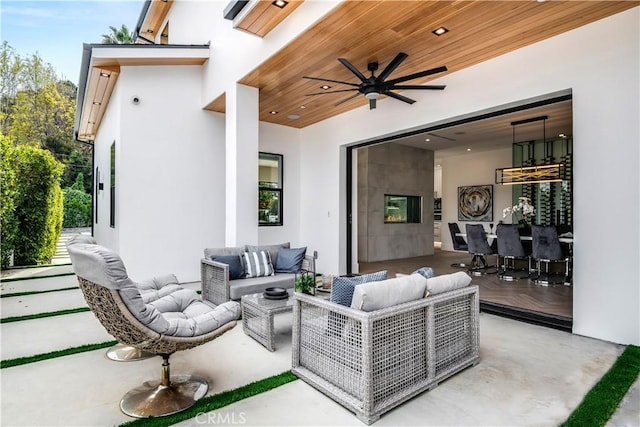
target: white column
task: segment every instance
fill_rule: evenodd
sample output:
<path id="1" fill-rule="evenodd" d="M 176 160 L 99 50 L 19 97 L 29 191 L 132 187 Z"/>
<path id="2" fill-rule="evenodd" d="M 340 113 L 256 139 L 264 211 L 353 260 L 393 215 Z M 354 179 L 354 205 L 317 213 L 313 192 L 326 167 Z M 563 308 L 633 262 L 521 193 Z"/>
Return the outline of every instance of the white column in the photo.
<path id="1" fill-rule="evenodd" d="M 258 124 L 259 120 L 258 109 L 259 92 L 257 88 L 236 84 L 226 92 L 226 141 L 225 218 L 226 222 L 225 241 L 225 246 L 238 246 L 258 243 L 258 134 Z"/>

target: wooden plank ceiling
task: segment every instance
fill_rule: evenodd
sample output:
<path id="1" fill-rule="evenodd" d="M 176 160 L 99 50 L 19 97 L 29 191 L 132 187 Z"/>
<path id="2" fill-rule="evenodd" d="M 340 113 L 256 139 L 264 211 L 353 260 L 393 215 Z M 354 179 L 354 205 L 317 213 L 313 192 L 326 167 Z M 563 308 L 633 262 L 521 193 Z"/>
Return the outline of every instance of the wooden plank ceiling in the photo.
<path id="1" fill-rule="evenodd" d="M 614 14 L 639 5 L 640 1 L 474 1 L 345 1 L 321 20 L 243 78 L 240 83 L 260 89 L 259 118 L 263 121 L 301 128 L 367 104 L 367 100 L 363 94 L 338 106 L 333 104 L 350 96 L 352 92 L 322 95 L 310 97 L 304 94 L 319 92 L 322 82 L 303 79 L 304 75 L 358 83 L 357 78 L 336 59 L 345 58 L 368 77 L 367 63 L 377 61 L 380 65 L 379 73 L 400 51 L 410 55 L 386 80 L 445 65 L 449 71 L 404 83 L 421 84 L 436 78 L 442 78 L 441 82 L 446 84 L 446 75 Z M 205 108 L 214 111 L 225 112 L 221 96 Z M 442 25 L 450 31 L 439 37 L 431 32 Z M 401 101 L 380 97 L 377 108 L 384 108 L 385 103 Z M 329 83 L 333 90 L 350 89 L 345 85 Z M 296 121 L 287 117 L 292 114 L 300 116 Z M 405 91 L 403 95 L 411 97 L 412 91 Z"/>
<path id="2" fill-rule="evenodd" d="M 253 8 L 241 19 L 235 27 L 253 34 L 263 37 L 267 34 L 294 11 L 299 6 L 302 4 L 303 0 L 289 0 L 285 7 L 281 8 L 274 5 L 272 0 L 260 0 L 254 4 Z"/>

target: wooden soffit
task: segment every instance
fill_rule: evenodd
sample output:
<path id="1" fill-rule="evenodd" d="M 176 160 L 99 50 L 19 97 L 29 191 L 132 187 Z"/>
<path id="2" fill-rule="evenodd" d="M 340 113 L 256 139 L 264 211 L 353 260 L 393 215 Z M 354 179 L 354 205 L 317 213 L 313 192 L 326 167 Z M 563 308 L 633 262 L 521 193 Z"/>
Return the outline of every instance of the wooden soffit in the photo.
<path id="1" fill-rule="evenodd" d="M 152 41 L 160 33 L 162 24 L 165 20 L 174 0 L 152 0 L 148 8 L 140 26 L 138 36 L 136 43 Z M 144 38 L 146 40 L 140 40 L 140 37 Z"/>
<path id="2" fill-rule="evenodd" d="M 288 0 L 287 4 L 282 8 L 275 5 L 273 0 L 260 0 L 251 3 L 246 6 L 247 11 L 243 10 L 237 20 L 237 24 L 234 19 L 234 27 L 241 30 L 263 37 L 276 27 L 298 7 L 301 5 L 304 0 Z"/>
<path id="3" fill-rule="evenodd" d="M 337 102 L 346 98 L 349 94 L 327 94 L 311 97 L 304 94 L 318 92 L 322 82 L 303 79 L 305 75 L 356 83 L 357 78 L 336 59 L 344 57 L 365 74 L 368 62 L 379 61 L 381 69 L 399 52 L 405 52 L 410 56 L 392 73 L 391 78 L 445 65 L 449 71 L 421 79 L 412 80 L 409 84 L 420 84 L 436 78 L 446 85 L 446 75 L 637 6 L 639 1 L 431 1 L 344 1 L 323 18 L 243 78 L 238 82 L 259 89 L 259 119 L 263 121 L 302 128 L 367 104 L 367 98 L 360 96 L 336 106 Z M 217 101 L 207 106 L 209 110 L 224 112 L 224 103 Z M 450 31 L 439 37 L 431 32 L 442 25 Z M 377 108 L 384 108 L 384 102 L 401 102 L 381 97 Z M 348 89 L 348 86 L 329 83 L 333 90 Z M 291 114 L 300 116 L 296 121 L 287 117 Z M 407 96 L 411 96 L 411 91 L 405 91 Z"/>
<path id="4" fill-rule="evenodd" d="M 105 112 L 112 92 L 119 75 L 119 67 L 92 67 L 89 72 L 87 87 L 84 102 L 82 106 L 82 118 L 78 130 L 77 138 L 82 141 L 93 141 Z"/>

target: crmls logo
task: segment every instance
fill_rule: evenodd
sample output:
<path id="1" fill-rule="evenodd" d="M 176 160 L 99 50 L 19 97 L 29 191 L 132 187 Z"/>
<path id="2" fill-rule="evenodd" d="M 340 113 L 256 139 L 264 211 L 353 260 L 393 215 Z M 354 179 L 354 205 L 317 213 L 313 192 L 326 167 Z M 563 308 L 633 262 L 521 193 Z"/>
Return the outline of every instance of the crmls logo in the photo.
<path id="1" fill-rule="evenodd" d="M 233 412 L 212 412 L 208 413 L 200 413 L 196 415 L 195 419 L 198 424 L 225 425 L 242 425 L 246 423 L 246 418 L 244 412 L 237 413 Z"/>

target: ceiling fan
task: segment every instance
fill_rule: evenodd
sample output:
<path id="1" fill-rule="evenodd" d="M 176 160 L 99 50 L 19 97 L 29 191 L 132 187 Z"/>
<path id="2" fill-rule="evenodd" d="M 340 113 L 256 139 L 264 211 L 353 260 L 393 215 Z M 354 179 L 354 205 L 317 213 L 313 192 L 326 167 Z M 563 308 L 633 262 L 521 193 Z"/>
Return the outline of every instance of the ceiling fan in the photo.
<path id="1" fill-rule="evenodd" d="M 386 80 L 390 75 L 409 55 L 400 51 L 396 56 L 377 77 L 373 74 L 378 68 L 378 62 L 372 62 L 368 64 L 367 69 L 371 72 L 371 76 L 367 78 L 354 66 L 346 58 L 338 58 L 339 63 L 340 62 L 362 81 L 359 84 L 323 78 L 307 76 L 302 77 L 306 79 L 337 83 L 354 87 L 350 89 L 329 91 L 307 94 L 304 96 L 312 96 L 344 92 L 357 91 L 355 94 L 336 103 L 335 107 L 354 98 L 363 93 L 369 101 L 370 109 L 376 109 L 376 101 L 381 94 L 400 100 L 409 104 L 413 104 L 415 100 L 393 92 L 391 90 L 443 90 L 446 85 L 399 85 L 399 83 L 434 74 L 447 71 L 446 65 L 408 75 L 390 80 Z"/>

